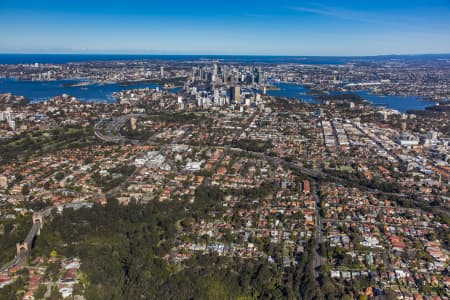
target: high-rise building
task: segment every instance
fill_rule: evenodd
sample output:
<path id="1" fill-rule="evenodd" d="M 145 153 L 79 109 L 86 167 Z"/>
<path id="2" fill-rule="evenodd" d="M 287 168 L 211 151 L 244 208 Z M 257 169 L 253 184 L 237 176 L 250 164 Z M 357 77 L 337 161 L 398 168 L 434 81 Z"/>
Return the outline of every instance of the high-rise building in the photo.
<path id="1" fill-rule="evenodd" d="M 214 91 L 214 103 L 217 104 L 219 103 L 219 99 L 220 95 L 219 96 L 219 91 L 220 90 L 216 89 Z"/>
<path id="2" fill-rule="evenodd" d="M 160 77 L 163 78 L 164 76 L 164 68 L 162 65 L 160 68 Z"/>
<path id="3" fill-rule="evenodd" d="M 238 86 L 232 86 L 230 92 L 230 97 L 232 102 L 240 102 L 240 87 Z"/>
<path id="4" fill-rule="evenodd" d="M 211 77 L 211 81 L 214 82 L 217 80 L 217 64 L 214 64 L 213 71 L 213 73 Z"/>
<path id="5" fill-rule="evenodd" d="M 227 79 L 228 75 L 227 68 L 226 66 L 223 66 L 221 71 L 223 80 L 224 85 L 225 84 L 227 84 Z"/>
<path id="6" fill-rule="evenodd" d="M 263 84 L 264 82 L 264 75 L 262 71 L 262 68 L 260 67 L 258 67 L 257 72 L 257 80 L 258 84 Z"/>
<path id="7" fill-rule="evenodd" d="M 198 107 L 202 107 L 203 105 L 203 99 L 199 94 L 197 97 L 197 105 Z"/>

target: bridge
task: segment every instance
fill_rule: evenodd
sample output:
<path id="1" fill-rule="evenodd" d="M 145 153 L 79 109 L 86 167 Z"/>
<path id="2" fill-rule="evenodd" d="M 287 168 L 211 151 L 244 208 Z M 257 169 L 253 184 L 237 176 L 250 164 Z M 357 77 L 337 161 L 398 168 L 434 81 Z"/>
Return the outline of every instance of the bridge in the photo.
<path id="1" fill-rule="evenodd" d="M 6 272 L 15 267 L 23 265 L 25 263 L 28 256 L 34 245 L 35 238 L 40 234 L 40 231 L 43 225 L 43 217 L 49 214 L 51 210 L 46 210 L 40 213 L 35 213 L 33 216 L 33 224 L 31 228 L 26 237 L 22 243 L 16 243 L 16 255 L 14 259 L 10 262 L 0 268 L 0 273 Z"/>

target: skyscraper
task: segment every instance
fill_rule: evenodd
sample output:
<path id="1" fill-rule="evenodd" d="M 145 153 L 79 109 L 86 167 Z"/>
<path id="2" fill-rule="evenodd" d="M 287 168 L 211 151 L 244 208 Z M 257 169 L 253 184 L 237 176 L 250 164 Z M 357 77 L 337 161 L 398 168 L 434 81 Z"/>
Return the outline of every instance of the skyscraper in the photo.
<path id="1" fill-rule="evenodd" d="M 217 69 L 217 64 L 214 64 L 213 68 L 212 77 L 212 81 L 214 82 L 216 81 L 218 72 L 217 71 L 218 67 Z"/>
<path id="2" fill-rule="evenodd" d="M 220 90 L 216 89 L 214 91 L 214 104 L 218 104 L 219 102 L 220 94 L 219 96 L 219 91 Z"/>
<path id="3" fill-rule="evenodd" d="M 257 72 L 257 80 L 258 84 L 263 84 L 264 82 L 264 75 L 262 71 L 262 68 L 260 67 L 258 67 Z"/>
<path id="4" fill-rule="evenodd" d="M 223 83 L 226 84 L 227 84 L 227 76 L 228 78 L 227 67 L 225 66 L 223 66 L 221 71 L 223 79 Z"/>
<path id="5" fill-rule="evenodd" d="M 240 87 L 238 86 L 233 86 L 232 88 L 231 86 L 230 95 L 231 101 L 237 103 L 235 102 L 240 102 Z"/>

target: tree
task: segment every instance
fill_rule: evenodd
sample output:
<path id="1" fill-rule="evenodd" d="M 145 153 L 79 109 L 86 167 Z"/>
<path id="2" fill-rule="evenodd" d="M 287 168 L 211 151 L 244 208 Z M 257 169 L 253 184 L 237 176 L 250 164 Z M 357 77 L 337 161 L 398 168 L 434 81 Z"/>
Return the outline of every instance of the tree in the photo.
<path id="1" fill-rule="evenodd" d="M 23 184 L 25 185 L 22 185 L 21 191 L 22 195 L 29 195 L 30 191 L 29 185 L 27 184 Z"/>
<path id="2" fill-rule="evenodd" d="M 64 177 L 64 172 L 57 172 L 55 175 L 55 180 L 59 181 L 63 179 Z"/>
<path id="3" fill-rule="evenodd" d="M 43 186 L 45 188 L 43 189 L 49 190 L 51 186 L 50 181 L 46 181 Z"/>
<path id="4" fill-rule="evenodd" d="M 34 296 L 35 299 L 43 299 L 46 291 L 46 286 L 45 286 L 41 284 L 37 290 L 35 291 Z"/>
<path id="5" fill-rule="evenodd" d="M 359 296 L 359 300 L 367 300 L 368 299 L 367 295 L 363 294 L 360 294 Z"/>

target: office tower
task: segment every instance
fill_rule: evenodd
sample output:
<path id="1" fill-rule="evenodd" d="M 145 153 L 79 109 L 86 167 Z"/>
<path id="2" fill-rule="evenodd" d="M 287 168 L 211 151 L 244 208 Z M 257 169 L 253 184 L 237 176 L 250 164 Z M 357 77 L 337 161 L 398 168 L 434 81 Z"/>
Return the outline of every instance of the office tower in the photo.
<path id="1" fill-rule="evenodd" d="M 215 64 L 214 63 L 211 77 L 211 81 L 214 82 L 216 82 L 217 78 L 217 74 L 218 74 L 217 70 L 218 70 L 217 64 Z"/>
<path id="2" fill-rule="evenodd" d="M 219 103 L 219 99 L 220 95 L 219 96 L 219 91 L 220 90 L 216 89 L 214 91 L 214 103 L 217 104 Z"/>
<path id="3" fill-rule="evenodd" d="M 263 84 L 264 82 L 264 75 L 262 71 L 262 69 L 263 68 L 259 67 L 258 68 L 257 80 L 258 84 Z"/>
<path id="4" fill-rule="evenodd" d="M 160 77 L 163 78 L 164 76 L 164 68 L 162 65 L 160 68 Z"/>
<path id="5" fill-rule="evenodd" d="M 223 65 L 222 69 L 221 73 L 222 71 L 223 83 L 226 84 L 227 84 L 227 76 L 228 78 L 227 68 L 228 67 L 224 66 Z"/>
<path id="6" fill-rule="evenodd" d="M 230 91 L 230 95 L 231 101 L 237 103 L 235 102 L 240 102 L 240 87 L 238 86 L 233 86 Z"/>

